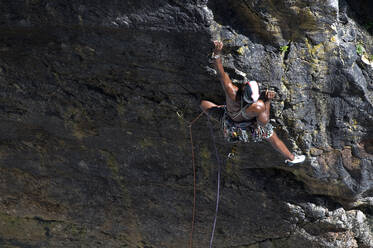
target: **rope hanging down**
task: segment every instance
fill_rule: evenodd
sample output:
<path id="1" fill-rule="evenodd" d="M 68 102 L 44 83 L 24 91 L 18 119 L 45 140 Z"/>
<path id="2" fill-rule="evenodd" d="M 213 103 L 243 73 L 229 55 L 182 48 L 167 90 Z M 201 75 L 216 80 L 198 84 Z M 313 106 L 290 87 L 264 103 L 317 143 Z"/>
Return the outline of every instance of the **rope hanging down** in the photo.
<path id="1" fill-rule="evenodd" d="M 212 246 L 215 230 L 217 218 L 218 210 L 219 206 L 220 194 L 220 186 L 221 168 L 221 160 L 217 149 L 215 137 L 213 133 L 213 130 L 211 122 L 209 116 L 208 119 L 209 127 L 210 131 L 210 135 L 211 135 L 214 147 L 216 159 L 218 164 L 218 179 L 217 186 L 216 205 L 216 209 L 213 223 L 213 227 L 211 236 L 210 243 L 209 247 L 212 248 Z"/>
<path id="2" fill-rule="evenodd" d="M 195 158 L 192 131 L 192 125 L 202 116 L 203 112 L 201 112 L 194 120 L 189 123 L 189 129 L 191 146 L 192 154 L 193 178 L 194 183 L 193 186 L 194 197 L 193 198 L 193 203 L 192 222 L 192 226 L 190 234 L 190 238 L 189 247 L 192 248 L 193 244 L 193 236 L 195 219 L 196 199 L 196 179 Z M 209 245 L 210 248 L 212 247 L 216 224 L 219 205 L 220 195 L 220 189 L 221 165 L 221 160 L 217 149 L 215 137 L 213 134 L 213 129 L 209 116 L 207 115 L 208 119 L 209 127 L 214 147 L 216 158 L 218 165 L 218 183 L 217 190 L 216 205 L 216 209 L 213 224 L 212 232 Z"/>
<path id="3" fill-rule="evenodd" d="M 196 199 L 196 178 L 195 159 L 193 142 L 192 129 L 192 125 L 202 116 L 203 112 L 201 112 L 194 120 L 190 122 L 189 127 L 190 138 L 192 154 L 192 158 L 193 176 L 193 183 L 193 202 L 192 221 L 192 226 L 191 230 L 190 235 L 189 247 L 192 248 L 193 242 L 193 237 L 194 227 L 195 217 Z"/>

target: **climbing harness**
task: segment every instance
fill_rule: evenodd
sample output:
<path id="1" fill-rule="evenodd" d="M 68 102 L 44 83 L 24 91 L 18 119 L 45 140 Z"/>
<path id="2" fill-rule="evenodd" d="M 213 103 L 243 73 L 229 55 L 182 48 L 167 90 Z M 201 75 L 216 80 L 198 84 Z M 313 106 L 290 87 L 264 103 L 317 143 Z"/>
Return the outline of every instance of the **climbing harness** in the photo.
<path id="1" fill-rule="evenodd" d="M 222 128 L 224 137 L 228 143 L 235 143 L 240 141 L 245 142 L 249 142 L 249 135 L 250 129 L 249 127 L 251 123 L 246 122 L 240 123 L 235 123 L 225 112 L 223 117 L 222 120 Z"/>
<path id="2" fill-rule="evenodd" d="M 228 143 L 235 143 L 240 141 L 245 143 L 252 142 L 259 142 L 263 140 L 272 136 L 273 132 L 273 127 L 269 122 L 264 126 L 259 125 L 256 121 L 247 121 L 238 123 L 234 122 L 228 115 L 226 110 L 222 119 L 222 128 L 224 137 Z"/>

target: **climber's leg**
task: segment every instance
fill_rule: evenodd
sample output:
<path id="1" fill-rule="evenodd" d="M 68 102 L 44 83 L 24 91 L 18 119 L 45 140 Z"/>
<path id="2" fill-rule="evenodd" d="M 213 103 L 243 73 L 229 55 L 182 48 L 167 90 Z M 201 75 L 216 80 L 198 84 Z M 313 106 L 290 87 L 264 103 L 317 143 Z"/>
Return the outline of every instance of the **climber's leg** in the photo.
<path id="1" fill-rule="evenodd" d="M 222 105 L 217 105 L 214 103 L 206 100 L 202 100 L 200 106 L 203 112 L 207 115 L 213 119 L 217 121 L 220 121 L 224 113 L 224 106 Z"/>
<path id="2" fill-rule="evenodd" d="M 285 157 L 290 160 L 292 160 L 294 159 L 294 155 L 290 152 L 286 146 L 280 139 L 274 131 L 273 130 L 273 134 L 267 140 L 271 143 L 272 147 L 282 154 Z"/>

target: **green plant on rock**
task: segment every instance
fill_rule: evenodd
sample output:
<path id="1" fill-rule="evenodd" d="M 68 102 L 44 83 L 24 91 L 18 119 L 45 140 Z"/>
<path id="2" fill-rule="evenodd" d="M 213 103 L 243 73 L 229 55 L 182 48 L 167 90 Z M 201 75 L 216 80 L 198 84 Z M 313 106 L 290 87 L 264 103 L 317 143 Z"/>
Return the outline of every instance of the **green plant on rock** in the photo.
<path id="1" fill-rule="evenodd" d="M 364 46 L 363 48 L 362 44 L 358 43 L 357 45 L 356 43 L 356 51 L 358 55 L 362 56 L 364 52 Z"/>
<path id="2" fill-rule="evenodd" d="M 280 49 L 281 52 L 284 53 L 288 51 L 289 46 L 287 45 L 283 46 L 281 46 Z"/>

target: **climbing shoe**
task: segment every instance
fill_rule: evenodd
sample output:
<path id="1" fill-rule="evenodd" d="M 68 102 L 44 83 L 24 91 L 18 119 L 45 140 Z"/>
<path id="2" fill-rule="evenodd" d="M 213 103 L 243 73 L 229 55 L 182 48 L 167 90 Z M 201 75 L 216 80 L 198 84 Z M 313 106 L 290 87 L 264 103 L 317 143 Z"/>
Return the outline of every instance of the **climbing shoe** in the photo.
<path id="1" fill-rule="evenodd" d="M 285 163 L 290 166 L 295 165 L 293 164 L 301 163 L 305 161 L 305 155 L 295 155 L 293 160 L 285 160 Z"/>

